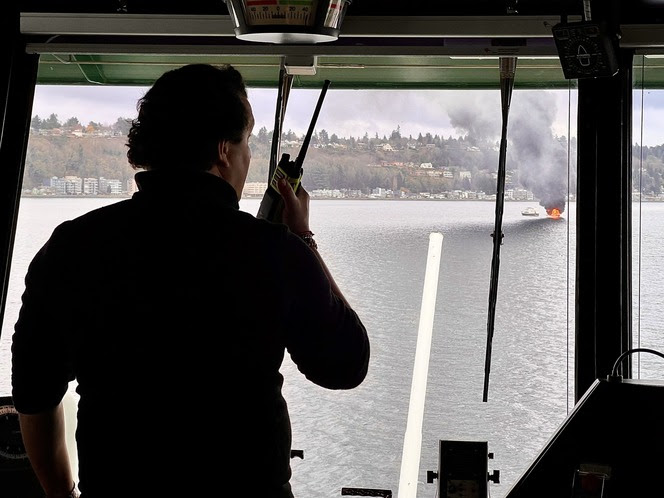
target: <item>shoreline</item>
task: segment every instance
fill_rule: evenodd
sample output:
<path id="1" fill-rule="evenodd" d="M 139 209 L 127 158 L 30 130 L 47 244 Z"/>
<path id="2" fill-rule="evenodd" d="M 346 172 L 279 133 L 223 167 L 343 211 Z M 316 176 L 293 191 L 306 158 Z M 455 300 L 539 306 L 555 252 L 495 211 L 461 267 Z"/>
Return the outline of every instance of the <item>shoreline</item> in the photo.
<path id="1" fill-rule="evenodd" d="M 453 199 L 439 198 L 417 197 L 400 198 L 390 197 L 379 198 L 373 197 L 346 197 L 344 198 L 334 197 L 311 196 L 310 201 L 321 200 L 328 200 L 343 201 L 356 200 L 379 201 L 423 201 L 457 201 L 466 202 L 470 201 L 489 202 L 495 202 L 495 199 Z M 21 195 L 20 198 L 55 199 L 93 199 L 97 198 L 110 199 L 130 199 L 132 195 Z M 505 202 L 525 202 L 538 203 L 538 200 L 505 199 Z M 263 196 L 243 196 L 240 200 L 261 200 Z"/>
<path id="2" fill-rule="evenodd" d="M 495 202 L 496 198 L 490 199 L 458 199 L 438 198 L 416 197 L 401 198 L 389 197 L 382 198 L 368 197 L 347 197 L 343 198 L 335 197 L 317 197 L 310 197 L 310 201 L 323 200 L 346 201 L 360 200 L 373 201 L 423 201 L 466 202 L 470 202 L 474 201 L 481 202 Z M 22 194 L 19 198 L 46 199 L 119 199 L 130 199 L 132 195 L 29 195 Z M 664 198 L 659 199 L 647 198 L 641 199 L 633 199 L 632 203 L 645 202 L 664 202 Z M 539 204 L 539 200 L 535 199 L 531 200 L 515 199 L 504 199 L 505 202 L 512 202 L 535 203 Z M 240 200 L 261 200 L 263 196 L 243 196 Z M 575 202 L 575 200 L 568 200 L 565 202 Z"/>

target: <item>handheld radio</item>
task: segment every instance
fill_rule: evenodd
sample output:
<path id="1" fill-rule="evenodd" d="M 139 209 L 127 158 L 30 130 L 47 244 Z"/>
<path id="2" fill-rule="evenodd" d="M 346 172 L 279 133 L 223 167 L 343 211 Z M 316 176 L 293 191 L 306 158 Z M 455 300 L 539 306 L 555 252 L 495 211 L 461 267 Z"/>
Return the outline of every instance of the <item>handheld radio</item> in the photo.
<path id="1" fill-rule="evenodd" d="M 308 130 L 298 155 L 293 162 L 290 158 L 290 154 L 284 153 L 275 168 L 263 197 L 256 217 L 274 222 L 281 222 L 283 207 L 283 200 L 278 189 L 278 181 L 283 178 L 286 178 L 295 192 L 297 192 L 300 185 L 303 172 L 302 166 L 326 92 L 330 84 L 330 80 L 325 80 Z"/>

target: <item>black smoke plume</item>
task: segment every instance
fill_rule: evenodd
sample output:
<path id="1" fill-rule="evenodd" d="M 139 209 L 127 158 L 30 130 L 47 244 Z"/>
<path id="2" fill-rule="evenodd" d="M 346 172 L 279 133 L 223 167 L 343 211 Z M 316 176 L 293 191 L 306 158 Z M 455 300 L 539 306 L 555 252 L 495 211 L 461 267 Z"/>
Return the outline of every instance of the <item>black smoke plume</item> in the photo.
<path id="1" fill-rule="evenodd" d="M 569 183 L 574 183 L 575 174 L 568 174 L 568 142 L 566 136 L 556 136 L 553 127 L 557 111 L 555 95 L 550 92 L 539 90 L 517 90 L 513 91 L 508 118 L 508 140 L 506 169 L 518 171 L 518 179 L 512 178 L 512 181 L 531 191 L 548 213 L 556 207 L 562 215 L 565 209 Z M 502 114 L 499 91 L 488 94 L 484 92 L 474 100 L 474 104 L 458 103 L 449 108 L 450 123 L 457 129 L 465 131 L 470 140 L 477 143 L 488 143 L 499 139 L 502 128 Z M 575 162 L 575 154 L 573 150 L 569 155 L 571 163 Z M 570 164 L 569 172 L 576 171 Z M 498 163 L 496 154 L 496 169 Z"/>

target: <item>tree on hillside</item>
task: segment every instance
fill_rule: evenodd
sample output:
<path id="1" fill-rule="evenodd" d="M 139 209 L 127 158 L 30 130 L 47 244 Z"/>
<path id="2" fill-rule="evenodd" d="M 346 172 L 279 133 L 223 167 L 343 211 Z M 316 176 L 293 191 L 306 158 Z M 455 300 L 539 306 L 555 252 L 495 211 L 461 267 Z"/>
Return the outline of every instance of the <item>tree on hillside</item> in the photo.
<path id="1" fill-rule="evenodd" d="M 476 175 L 473 175 L 472 182 L 472 188 L 477 191 L 481 191 L 487 194 L 495 194 L 497 189 L 496 179 L 493 178 L 490 174 L 484 173 L 480 173 Z"/>
<path id="2" fill-rule="evenodd" d="M 61 124 L 58 119 L 56 114 L 52 113 L 48 118 L 42 121 L 42 128 L 47 129 L 51 129 L 60 128 Z"/>
<path id="3" fill-rule="evenodd" d="M 112 130 L 116 133 L 120 134 L 124 136 L 127 136 L 131 127 L 132 120 L 129 118 L 125 118 L 119 117 L 116 121 L 112 126 Z"/>
<path id="4" fill-rule="evenodd" d="M 86 176 L 83 171 L 84 159 L 83 148 L 80 142 L 73 145 L 67 144 L 63 150 L 65 154 L 64 166 L 65 168 L 65 176 L 69 175 L 80 176 Z"/>
<path id="5" fill-rule="evenodd" d="M 264 126 L 263 125 L 258 132 L 257 138 L 257 142 L 264 144 L 266 144 L 270 142 L 271 137 L 268 133 L 268 129 Z"/>
<path id="6" fill-rule="evenodd" d="M 73 128 L 81 125 L 77 117 L 70 117 L 64 124 L 65 127 Z"/>

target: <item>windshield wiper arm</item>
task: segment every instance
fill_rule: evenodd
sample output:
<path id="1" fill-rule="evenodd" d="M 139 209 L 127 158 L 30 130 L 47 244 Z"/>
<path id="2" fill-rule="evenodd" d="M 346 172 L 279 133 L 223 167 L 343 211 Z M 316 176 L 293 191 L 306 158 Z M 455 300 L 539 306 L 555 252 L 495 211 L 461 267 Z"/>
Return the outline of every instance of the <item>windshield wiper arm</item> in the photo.
<path id="1" fill-rule="evenodd" d="M 504 235 L 502 231 L 502 224 L 504 205 L 505 177 L 505 168 L 507 145 L 507 130 L 508 118 L 517 60 L 517 57 L 499 57 L 502 117 L 502 128 L 498 169 L 494 232 L 492 233 L 493 243 L 493 252 L 489 293 L 489 304 L 487 326 L 487 337 L 483 401 L 486 402 L 488 398 L 488 389 L 493 335 L 495 319 L 495 311 L 497 296 L 500 256 L 500 249 Z"/>

